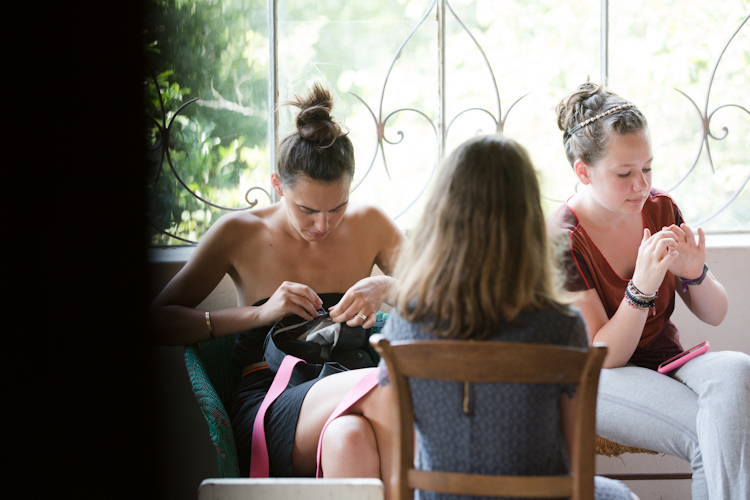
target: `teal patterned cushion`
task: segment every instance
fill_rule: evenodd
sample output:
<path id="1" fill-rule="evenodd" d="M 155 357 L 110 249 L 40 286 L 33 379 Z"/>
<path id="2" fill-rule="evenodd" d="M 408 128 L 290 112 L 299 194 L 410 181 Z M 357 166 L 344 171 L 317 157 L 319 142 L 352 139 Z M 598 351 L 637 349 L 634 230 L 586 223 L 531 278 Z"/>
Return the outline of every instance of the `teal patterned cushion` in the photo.
<path id="1" fill-rule="evenodd" d="M 185 361 L 194 394 L 208 425 L 210 437 L 217 451 L 219 477 L 239 477 L 239 468 L 235 441 L 228 415 L 223 403 L 238 385 L 241 377 L 240 370 L 229 360 L 236 335 L 211 341 L 185 346 Z"/>

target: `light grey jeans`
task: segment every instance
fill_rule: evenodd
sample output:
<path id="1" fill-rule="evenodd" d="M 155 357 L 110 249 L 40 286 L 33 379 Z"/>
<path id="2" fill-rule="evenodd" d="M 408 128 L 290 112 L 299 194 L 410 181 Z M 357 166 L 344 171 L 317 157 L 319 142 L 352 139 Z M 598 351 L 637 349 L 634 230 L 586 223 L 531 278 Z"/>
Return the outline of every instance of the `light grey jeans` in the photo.
<path id="1" fill-rule="evenodd" d="M 673 373 L 682 382 L 648 369 L 632 366 L 602 370 L 597 403 L 597 435 L 626 446 L 640 447 L 676 456 L 690 462 L 693 475 L 692 500 L 750 499 L 750 356 L 740 352 L 722 351 L 702 355 L 688 362 Z"/>

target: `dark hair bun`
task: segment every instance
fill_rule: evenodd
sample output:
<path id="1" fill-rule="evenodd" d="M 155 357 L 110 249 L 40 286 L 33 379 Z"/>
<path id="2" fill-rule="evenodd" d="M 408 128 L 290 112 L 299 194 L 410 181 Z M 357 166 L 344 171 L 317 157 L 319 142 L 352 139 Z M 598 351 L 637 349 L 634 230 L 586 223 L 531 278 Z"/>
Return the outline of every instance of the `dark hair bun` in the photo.
<path id="1" fill-rule="evenodd" d="M 277 152 L 276 170 L 285 186 L 294 186 L 300 177 L 305 177 L 316 181 L 331 182 L 348 175 L 350 180 L 353 178 L 355 165 L 353 145 L 347 135 L 348 131 L 342 130 L 342 126 L 335 122 L 330 113 L 333 107 L 333 98 L 331 92 L 322 85 L 316 82 L 310 88 L 306 97 L 294 96 L 294 100 L 281 104 L 298 107 L 300 111 L 296 118 L 297 131 L 287 136 L 280 142 Z"/>
<path id="2" fill-rule="evenodd" d="M 321 148 L 326 148 L 333 144 L 338 137 L 345 134 L 340 125 L 336 123 L 330 114 L 333 107 L 333 98 L 329 90 L 316 81 L 312 86 L 309 93 L 306 97 L 295 96 L 295 100 L 283 104 L 298 107 L 300 111 L 296 118 L 296 125 L 300 137 L 314 143 Z"/>

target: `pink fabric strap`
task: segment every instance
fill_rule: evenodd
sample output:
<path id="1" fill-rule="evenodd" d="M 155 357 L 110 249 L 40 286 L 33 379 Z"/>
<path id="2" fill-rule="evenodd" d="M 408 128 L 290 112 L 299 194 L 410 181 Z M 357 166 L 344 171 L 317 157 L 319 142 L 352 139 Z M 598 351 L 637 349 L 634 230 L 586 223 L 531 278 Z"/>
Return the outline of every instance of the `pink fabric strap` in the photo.
<path id="1" fill-rule="evenodd" d="M 346 412 L 352 406 L 378 385 L 377 369 L 374 369 L 366 375 L 347 393 L 326 422 L 320 434 L 317 452 L 317 466 L 316 477 L 322 477 L 321 457 L 323 436 L 329 424 L 334 420 Z"/>
<path id="2" fill-rule="evenodd" d="M 290 381 L 293 370 L 297 363 L 305 361 L 293 356 L 287 355 L 283 360 L 266 395 L 263 400 L 255 418 L 252 435 L 250 473 L 249 478 L 265 478 L 269 477 L 269 460 L 264 425 L 264 420 L 266 412 L 269 407 L 282 393 L 286 388 Z"/>

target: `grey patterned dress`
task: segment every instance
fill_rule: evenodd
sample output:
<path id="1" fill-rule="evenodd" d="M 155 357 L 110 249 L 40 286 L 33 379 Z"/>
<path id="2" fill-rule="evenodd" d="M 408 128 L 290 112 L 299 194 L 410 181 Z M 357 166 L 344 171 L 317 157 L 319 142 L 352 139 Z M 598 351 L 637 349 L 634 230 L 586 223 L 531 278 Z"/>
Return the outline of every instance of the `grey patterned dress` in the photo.
<path id="1" fill-rule="evenodd" d="M 519 475 L 551 475 L 568 473 L 569 468 L 560 422 L 559 395 L 572 389 L 567 385 L 471 384 L 469 390 L 469 413 L 463 412 L 464 383 L 411 379 L 410 384 L 414 406 L 416 431 L 418 436 L 417 467 L 426 470 L 441 470 L 465 473 Z M 502 325 L 492 340 L 586 347 L 588 343 L 583 320 L 576 310 L 570 315 L 550 308 L 542 311 L 522 314 L 512 323 Z M 389 340 L 435 340 L 419 324 L 408 322 L 394 311 L 383 329 L 383 335 Z M 630 492 L 622 482 L 596 477 L 596 500 L 631 500 Z M 418 490 L 415 497 L 422 500 L 475 499 L 480 497 L 450 495 Z M 386 378 L 386 368 L 381 360 L 380 368 L 382 377 Z"/>

